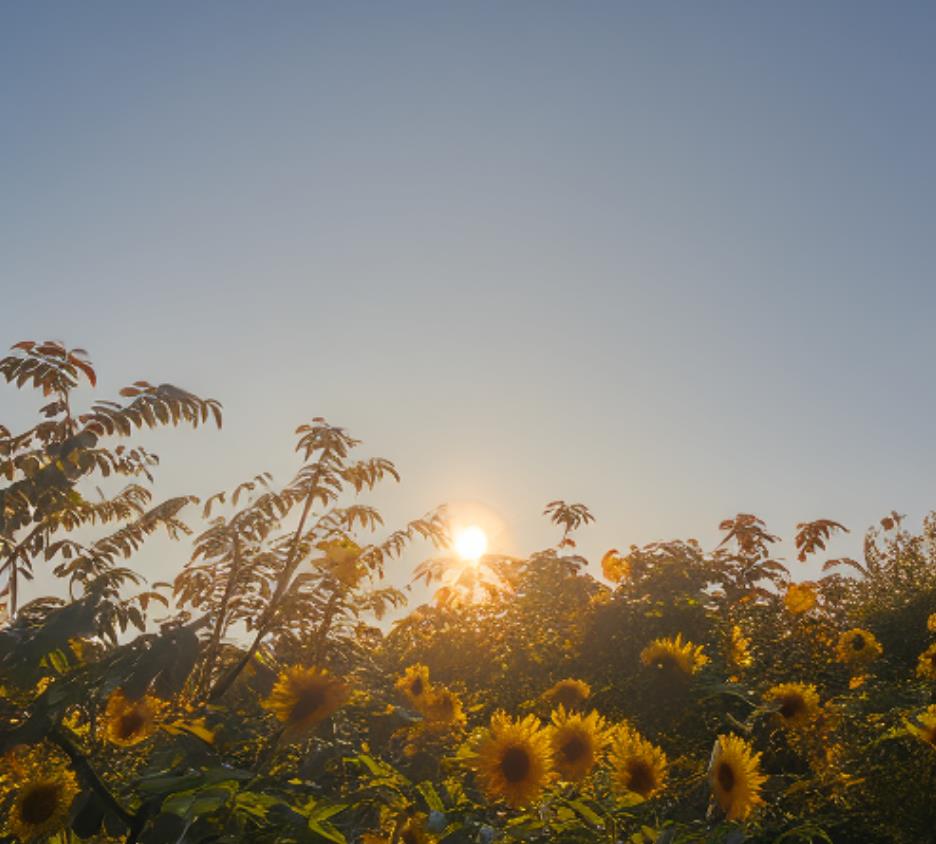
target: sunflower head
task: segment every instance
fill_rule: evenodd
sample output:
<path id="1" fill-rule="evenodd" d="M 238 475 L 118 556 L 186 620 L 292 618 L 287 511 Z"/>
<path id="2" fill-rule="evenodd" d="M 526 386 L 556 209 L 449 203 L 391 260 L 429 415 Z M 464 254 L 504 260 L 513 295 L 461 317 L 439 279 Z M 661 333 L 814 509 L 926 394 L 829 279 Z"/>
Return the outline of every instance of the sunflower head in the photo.
<path id="1" fill-rule="evenodd" d="M 936 680 L 936 642 L 927 648 L 918 658 L 918 664 L 916 670 L 916 674 L 922 678 L 930 680 Z"/>
<path id="2" fill-rule="evenodd" d="M 916 717 L 916 723 L 908 721 L 906 724 L 908 732 L 927 744 L 936 751 L 936 704 L 933 704 Z"/>
<path id="3" fill-rule="evenodd" d="M 785 728 L 799 729 L 807 726 L 814 721 L 819 714 L 819 696 L 815 686 L 810 684 L 806 685 L 798 683 L 785 683 L 773 687 L 766 692 L 764 696 L 765 701 L 777 707 L 776 715 L 779 722 Z"/>
<path id="4" fill-rule="evenodd" d="M 671 676 L 691 676 L 708 662 L 708 657 L 704 655 L 702 647 L 693 645 L 690 641 L 683 642 L 681 634 L 677 634 L 675 638 L 658 638 L 645 647 L 641 653 L 640 658 L 643 665 L 650 667 Z"/>
<path id="5" fill-rule="evenodd" d="M 429 670 L 427 666 L 417 663 L 408 667 L 402 676 L 396 681 L 395 686 L 405 696 L 409 703 L 418 709 L 422 708 L 432 690 L 429 679 Z"/>
<path id="6" fill-rule="evenodd" d="M 809 611 L 816 605 L 817 599 L 815 587 L 809 583 L 805 582 L 803 583 L 794 583 L 790 584 L 784 597 L 784 603 L 788 611 L 795 615 L 803 614 Z"/>
<path id="7" fill-rule="evenodd" d="M 568 711 L 561 706 L 550 715 L 553 727 L 550 735 L 553 763 L 561 778 L 570 782 L 582 781 L 600 759 L 609 740 L 606 723 L 598 713 L 593 711 L 586 716 Z"/>
<path id="8" fill-rule="evenodd" d="M 110 742 L 118 746 L 129 747 L 145 741 L 155 732 L 159 724 L 159 718 L 166 705 L 164 701 L 147 694 L 133 700 L 125 696 L 123 689 L 117 689 L 108 697 L 105 712 L 106 736 Z"/>
<path id="9" fill-rule="evenodd" d="M 462 703 L 458 695 L 449 689 L 443 687 L 430 689 L 428 694 L 424 696 L 423 704 L 421 708 L 427 722 L 436 727 L 462 727 L 466 722 L 466 717 L 463 710 Z"/>
<path id="10" fill-rule="evenodd" d="M 553 707 L 562 707 L 568 710 L 575 710 L 580 708 L 589 697 L 591 693 L 591 687 L 585 682 L 579 679 L 567 678 L 557 682 L 542 695 L 543 699 Z"/>
<path id="11" fill-rule="evenodd" d="M 836 650 L 837 659 L 852 668 L 862 668 L 883 654 L 883 649 L 873 633 L 861 628 L 854 628 L 841 634 L 839 638 Z"/>
<path id="12" fill-rule="evenodd" d="M 286 733 L 293 736 L 300 735 L 312 729 L 327 718 L 342 705 L 349 693 L 348 685 L 324 669 L 296 665 L 280 673 L 269 696 L 262 704 L 264 708 L 274 713 L 277 719 L 285 725 Z"/>
<path id="13" fill-rule="evenodd" d="M 490 800 L 502 800 L 515 808 L 521 808 L 536 801 L 544 789 L 555 777 L 552 767 L 552 757 L 549 733 L 532 714 L 516 721 L 501 711 L 492 716 L 489 728 L 482 731 L 475 739 L 468 755 L 479 785 Z"/>
<path id="14" fill-rule="evenodd" d="M 641 736 L 635 729 L 625 724 L 618 728 L 612 742 L 610 758 L 612 769 L 612 784 L 618 793 L 636 795 L 642 799 L 649 799 L 664 790 L 667 774 L 667 757 L 662 750 Z"/>
<path id="15" fill-rule="evenodd" d="M 24 842 L 34 841 L 56 832 L 64 826 L 68 818 L 71 805 L 79 790 L 75 775 L 64 760 L 40 745 L 23 751 L 10 754 L 4 759 L 4 774 L 15 774 L 10 777 L 4 775 L 5 785 L 15 787 L 15 796 L 6 819 L 7 831 Z"/>
<path id="16" fill-rule="evenodd" d="M 761 754 L 753 752 L 748 742 L 736 735 L 719 735 L 716 741 L 709 772 L 710 785 L 714 798 L 729 820 L 744 821 L 755 807 L 763 803 L 760 793 L 762 785 L 766 778 L 760 771 L 759 763 Z"/>

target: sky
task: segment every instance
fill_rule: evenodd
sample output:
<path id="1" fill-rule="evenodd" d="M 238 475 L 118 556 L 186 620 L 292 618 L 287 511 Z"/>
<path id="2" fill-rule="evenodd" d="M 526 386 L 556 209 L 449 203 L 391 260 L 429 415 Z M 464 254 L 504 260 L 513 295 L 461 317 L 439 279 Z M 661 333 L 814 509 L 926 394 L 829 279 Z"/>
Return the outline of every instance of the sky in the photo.
<path id="1" fill-rule="evenodd" d="M 196 3 L 40 2 L 0 4 L 0 348 L 24 339 L 56 338 L 88 350 L 99 372 L 100 399 L 138 378 L 175 384 L 224 404 L 223 431 L 169 431 L 141 438 L 162 456 L 156 494 L 212 494 L 266 469 L 285 482 L 297 464 L 291 450 L 295 426 L 320 415 L 366 441 L 361 453 L 394 459 L 404 482 L 376 497 L 391 527 L 447 501 L 478 501 L 504 525 L 494 549 L 523 554 L 557 541 L 541 510 L 556 497 L 589 504 L 598 521 L 580 536 L 580 550 L 595 560 L 608 548 L 693 536 L 712 548 L 720 519 L 751 511 L 788 539 L 797 521 L 834 517 L 854 530 L 830 551 L 858 554 L 862 532 L 894 507 L 915 525 L 936 504 L 935 393 L 932 387 L 936 307 L 936 112 L 934 105 L 936 10 L 931 3 L 799 2 L 622 3 L 600 2 L 204 2 Z M 0 422 L 27 425 L 37 401 L 0 386 Z M 143 567 L 156 580 L 173 576 L 186 550 L 158 546 Z M 400 583 L 427 550 L 417 547 L 390 575 Z"/>

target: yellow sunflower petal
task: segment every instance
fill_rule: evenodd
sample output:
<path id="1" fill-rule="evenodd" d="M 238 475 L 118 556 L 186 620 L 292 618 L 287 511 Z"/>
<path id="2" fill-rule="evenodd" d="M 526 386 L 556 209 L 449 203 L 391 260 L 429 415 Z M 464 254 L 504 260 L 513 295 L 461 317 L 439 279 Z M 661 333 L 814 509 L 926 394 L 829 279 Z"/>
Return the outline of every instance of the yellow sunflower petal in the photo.
<path id="1" fill-rule="evenodd" d="M 561 706 L 550 715 L 553 726 L 550 737 L 554 765 L 561 778 L 571 782 L 581 781 L 594 767 L 600 759 L 609 740 L 606 723 L 598 713 L 593 711 L 586 716 L 568 711 Z"/>
<path id="2" fill-rule="evenodd" d="M 759 765 L 761 753 L 754 753 L 748 742 L 736 735 L 719 735 L 712 756 L 709 774 L 710 785 L 714 798 L 729 820 L 738 821 L 746 819 L 754 808 L 763 803 L 760 793 L 762 785 L 766 778 L 760 771 Z"/>
<path id="3" fill-rule="evenodd" d="M 667 757 L 662 750 L 644 738 L 635 730 L 627 725 L 621 725 L 615 734 L 611 748 L 612 784 L 617 792 L 634 794 L 643 799 L 649 799 L 664 790 L 667 774 Z"/>
<path id="4" fill-rule="evenodd" d="M 300 735 L 312 729 L 326 719 L 343 704 L 350 691 L 344 682 L 324 669 L 312 667 L 293 666 L 280 674 L 269 696 L 261 705 L 272 713 L 285 725 L 287 735 Z"/>
<path id="5" fill-rule="evenodd" d="M 135 700 L 127 698 L 122 689 L 117 689 L 109 696 L 106 706 L 104 718 L 107 739 L 114 744 L 125 747 L 133 746 L 146 740 L 156 731 L 159 725 L 159 718 L 166 705 L 164 701 L 147 694 Z"/>
<path id="6" fill-rule="evenodd" d="M 852 668 L 862 668 L 883 654 L 883 649 L 873 633 L 861 628 L 854 628 L 841 634 L 838 641 L 836 651 L 837 659 Z"/>
<path id="7" fill-rule="evenodd" d="M 475 740 L 470 753 L 470 763 L 474 770 L 479 785 L 490 800 L 502 800 L 517 809 L 537 801 L 544 789 L 554 778 L 549 732 L 542 727 L 535 716 L 529 715 L 521 720 L 514 720 L 501 711 L 492 716 L 489 728 L 481 732 Z"/>
<path id="8" fill-rule="evenodd" d="M 682 641 L 682 634 L 677 634 L 675 638 L 658 638 L 645 647 L 641 653 L 640 658 L 643 665 L 654 668 L 671 675 L 678 674 L 689 676 L 695 673 L 708 662 L 708 657 L 704 653 L 702 647 L 694 645 L 689 641 Z"/>
<path id="9" fill-rule="evenodd" d="M 819 696 L 815 686 L 810 684 L 790 683 L 785 683 L 773 687 L 765 693 L 764 698 L 766 702 L 774 704 L 778 707 L 777 716 L 780 724 L 785 728 L 798 729 L 808 726 L 819 715 Z"/>

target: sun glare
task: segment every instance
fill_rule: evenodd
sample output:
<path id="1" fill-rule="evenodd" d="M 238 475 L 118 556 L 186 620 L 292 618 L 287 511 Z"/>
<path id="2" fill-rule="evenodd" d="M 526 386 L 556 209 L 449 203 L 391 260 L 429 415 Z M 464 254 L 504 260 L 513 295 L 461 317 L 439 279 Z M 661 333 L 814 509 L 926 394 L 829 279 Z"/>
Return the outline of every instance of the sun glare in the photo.
<path id="1" fill-rule="evenodd" d="M 480 527 L 472 525 L 458 531 L 454 540 L 454 547 L 459 556 L 466 560 L 477 561 L 487 550 L 488 541 L 485 533 Z"/>

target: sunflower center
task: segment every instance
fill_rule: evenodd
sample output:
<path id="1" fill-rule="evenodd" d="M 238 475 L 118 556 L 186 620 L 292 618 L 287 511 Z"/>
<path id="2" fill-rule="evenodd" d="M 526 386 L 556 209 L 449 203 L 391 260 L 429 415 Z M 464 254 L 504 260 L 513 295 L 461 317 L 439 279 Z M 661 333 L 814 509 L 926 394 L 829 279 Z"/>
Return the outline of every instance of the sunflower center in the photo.
<path id="1" fill-rule="evenodd" d="M 664 654 L 659 656 L 658 656 L 654 663 L 655 667 L 660 670 L 671 671 L 679 667 L 677 660 L 670 654 Z"/>
<path id="2" fill-rule="evenodd" d="M 60 787 L 58 783 L 43 783 L 33 787 L 20 803 L 20 818 L 25 824 L 38 825 L 44 823 L 54 814 L 58 806 Z"/>
<path id="3" fill-rule="evenodd" d="M 633 759 L 628 761 L 627 766 L 627 771 L 629 776 L 628 785 L 629 790 L 645 797 L 651 793 L 656 786 L 656 778 L 652 769 L 646 762 L 640 759 Z"/>
<path id="4" fill-rule="evenodd" d="M 322 706 L 326 700 L 326 690 L 324 686 L 319 685 L 302 691 L 290 715 L 290 720 L 293 722 L 301 721 L 312 714 Z"/>
<path id="5" fill-rule="evenodd" d="M 130 739 L 142 730 L 145 725 L 146 719 L 139 706 L 134 708 L 120 716 L 118 730 L 121 739 Z"/>
<path id="6" fill-rule="evenodd" d="M 735 784 L 735 775 L 731 765 L 726 762 L 721 762 L 718 767 L 716 775 L 720 787 L 726 792 L 731 792 Z"/>
<path id="7" fill-rule="evenodd" d="M 863 636 L 857 635 L 853 637 L 851 644 L 852 649 L 856 651 L 860 651 L 864 649 L 866 644 Z"/>
<path id="8" fill-rule="evenodd" d="M 588 749 L 587 743 L 580 735 L 574 735 L 561 745 L 561 751 L 567 763 L 574 763 L 580 760 L 586 753 Z"/>
<path id="9" fill-rule="evenodd" d="M 782 717 L 790 720 L 805 710 L 805 702 L 799 695 L 789 695 L 780 699 L 780 706 L 779 711 Z"/>
<path id="10" fill-rule="evenodd" d="M 413 681 L 411 685 L 411 692 L 414 697 L 419 697 L 423 693 L 424 687 L 423 681 L 421 677 L 416 677 Z"/>
<path id="11" fill-rule="evenodd" d="M 515 783 L 523 781 L 529 772 L 531 765 L 531 761 L 529 755 L 525 749 L 521 747 L 510 747 L 503 755 L 501 762 L 501 770 L 506 780 L 510 783 Z"/>

